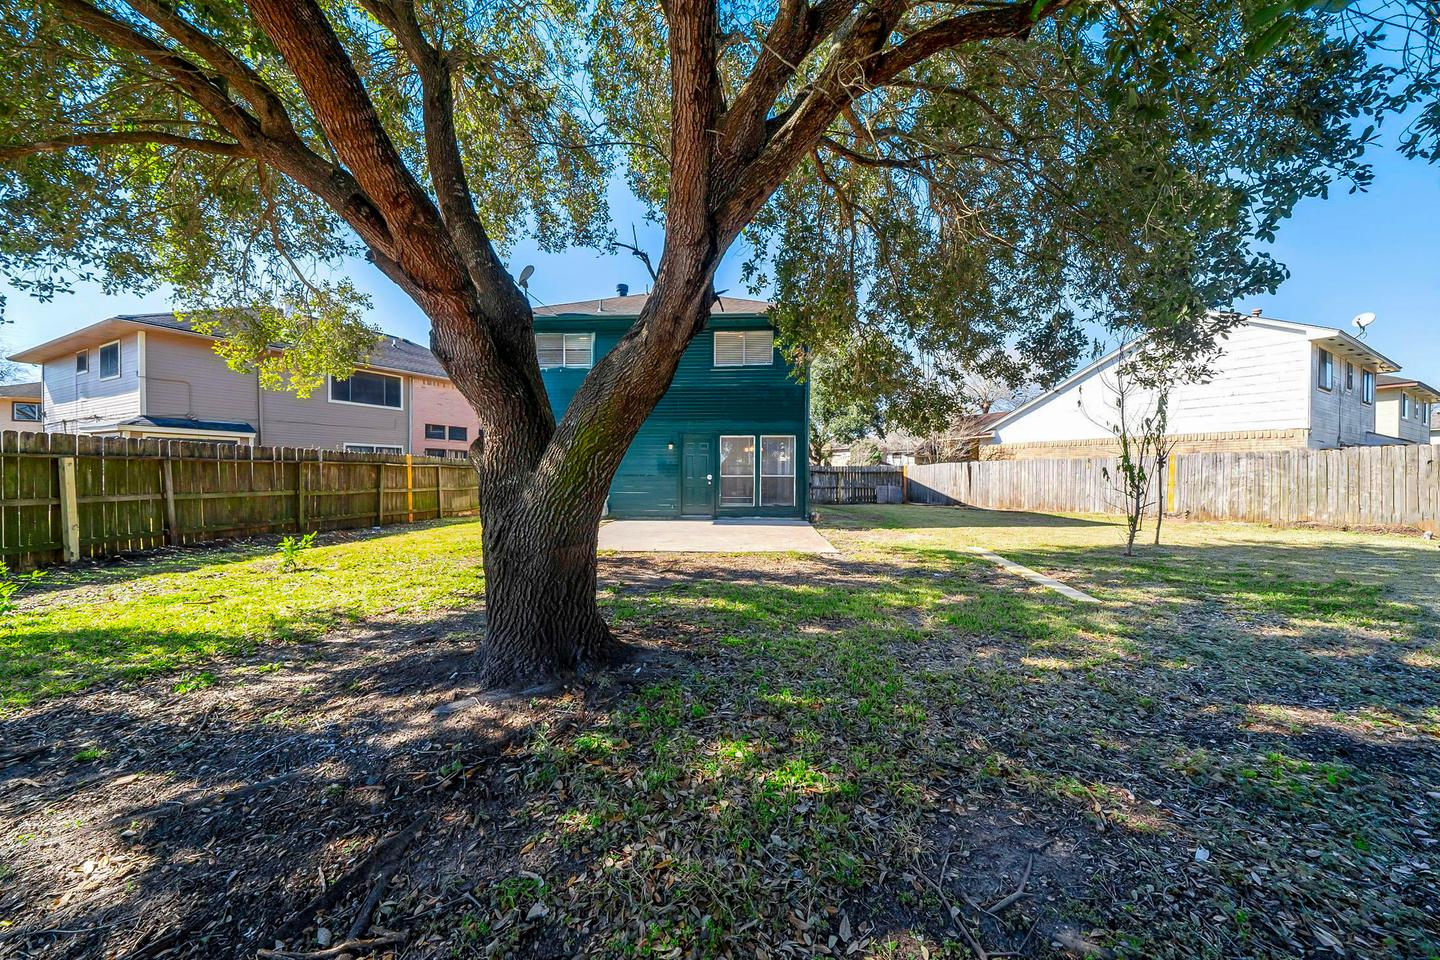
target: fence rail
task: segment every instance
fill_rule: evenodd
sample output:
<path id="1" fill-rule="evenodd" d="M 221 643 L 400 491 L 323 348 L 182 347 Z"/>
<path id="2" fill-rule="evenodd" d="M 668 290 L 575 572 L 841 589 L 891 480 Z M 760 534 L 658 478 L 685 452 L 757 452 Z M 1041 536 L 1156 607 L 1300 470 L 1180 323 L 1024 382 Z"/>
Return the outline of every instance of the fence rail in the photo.
<path id="1" fill-rule="evenodd" d="M 0 557 L 15 568 L 104 557 L 168 545 L 179 545 L 261 534 L 352 528 L 473 514 L 478 510 L 478 482 L 470 463 L 432 458 L 187 442 L 8 432 L 0 433 Z"/>
<path id="2" fill-rule="evenodd" d="M 1310 523 L 1337 526 L 1407 527 L 1440 532 L 1440 457 L 1432 447 L 1424 444 L 1247 453 L 1202 453 L 1173 455 L 1152 496 L 1165 504 L 1166 511 L 1200 519 L 1235 520 L 1287 525 Z M 1110 458 L 1060 460 L 975 461 L 906 467 L 905 500 L 919 503 L 968 505 L 985 508 L 1092 513 L 1121 513 L 1120 498 L 1101 470 L 1116 463 Z"/>
<path id="3" fill-rule="evenodd" d="M 839 504 L 902 503 L 902 469 L 892 466 L 810 466 L 810 503 Z"/>

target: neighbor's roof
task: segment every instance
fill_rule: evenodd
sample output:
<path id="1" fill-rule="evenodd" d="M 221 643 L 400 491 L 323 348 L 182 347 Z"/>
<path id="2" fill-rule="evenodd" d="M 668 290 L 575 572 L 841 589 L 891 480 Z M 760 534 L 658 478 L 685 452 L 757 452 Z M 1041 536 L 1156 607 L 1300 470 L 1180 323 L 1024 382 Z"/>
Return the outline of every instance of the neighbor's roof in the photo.
<path id="1" fill-rule="evenodd" d="M 171 312 L 133 315 L 120 315 L 106 319 L 13 355 L 10 360 L 27 363 L 40 363 L 91 342 L 97 334 L 114 333 L 137 326 L 155 328 L 214 339 L 211 335 L 195 331 L 190 322 Z M 363 366 L 445 379 L 447 374 L 428 348 L 389 334 L 383 334 Z"/>
<path id="2" fill-rule="evenodd" d="M 1440 401 L 1440 392 L 1424 382 L 1414 378 L 1400 377 L 1389 375 L 1380 375 L 1376 377 L 1377 389 L 1391 389 L 1412 388 L 1416 391 L 1428 395 L 1432 400 Z"/>
<path id="3" fill-rule="evenodd" d="M 649 294 L 632 294 L 625 296 L 619 296 L 536 307 L 532 310 L 536 317 L 551 317 L 572 316 L 625 318 L 638 317 L 648 299 Z M 720 296 L 711 308 L 711 314 L 762 315 L 768 313 L 772 306 L 769 302 L 743 298 Z"/>
<path id="4" fill-rule="evenodd" d="M 41 390 L 42 386 L 40 382 L 32 382 L 0 385 L 0 398 L 39 399 L 42 395 Z"/>
<path id="5" fill-rule="evenodd" d="M 145 426 L 196 431 L 205 431 L 256 434 L 255 428 L 247 422 L 233 421 L 214 421 L 183 417 L 151 416 L 147 415 L 121 421 L 119 426 Z"/>
<path id="6" fill-rule="evenodd" d="M 1326 325 L 1303 323 L 1251 314 L 1241 318 L 1242 322 L 1262 324 L 1303 332 L 1309 340 L 1324 342 L 1328 348 L 1347 356 L 1368 360 L 1383 370 L 1396 371 L 1400 369 L 1399 365 L 1340 328 Z M 1001 416 L 989 426 L 992 430 L 1049 399 L 1109 362 L 1123 351 L 1131 348 L 1144 339 L 1144 334 L 1135 340 L 1122 345 L 1076 371 L 1047 391 Z"/>

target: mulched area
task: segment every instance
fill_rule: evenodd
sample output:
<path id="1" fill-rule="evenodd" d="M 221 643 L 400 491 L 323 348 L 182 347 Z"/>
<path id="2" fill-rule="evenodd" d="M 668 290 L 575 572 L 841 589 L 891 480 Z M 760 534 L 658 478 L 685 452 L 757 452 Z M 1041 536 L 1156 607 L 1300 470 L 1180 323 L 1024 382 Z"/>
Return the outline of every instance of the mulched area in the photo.
<path id="1" fill-rule="evenodd" d="M 866 621 L 837 598 L 901 574 L 874 559 L 605 557 L 601 572 L 636 661 L 564 689 L 476 701 L 478 614 L 367 624 L 208 667 L 207 682 L 190 688 L 177 678 L 90 690 L 0 720 L 0 958 L 420 957 L 719 956 L 1112 956 L 1126 911 L 1143 930 L 1147 912 L 1195 938 L 1174 955 L 1237 956 L 1234 916 L 1216 905 L 1244 898 L 1252 955 L 1348 955 L 1341 934 L 1294 910 L 1307 895 L 1257 857 L 1250 866 L 1198 846 L 1191 827 L 1210 818 L 1273 827 L 1275 814 L 1178 771 L 1172 784 L 1139 773 L 1128 787 L 1053 777 L 1049 727 L 1092 738 L 1083 749 L 1111 756 L 1144 739 L 1223 750 L 1238 735 L 1234 719 L 1207 709 L 1204 677 L 1164 676 L 1177 701 L 1165 712 L 1141 698 L 1114 727 L 1099 729 L 1073 686 L 1012 687 L 1035 646 L 1010 634 L 919 643 L 935 616 L 897 608 L 903 631 L 878 641 Z M 681 604 L 693 584 L 718 584 L 763 623 L 768 611 L 744 590 L 831 591 L 833 610 L 786 626 L 791 639 L 835 642 L 833 660 L 810 660 Z M 1355 765 L 1390 764 L 1420 784 L 1437 770 L 1432 746 L 1402 739 L 1365 751 L 1343 735 L 1297 748 L 1321 757 L 1352 750 Z M 957 609 L 1001 575 L 978 562 L 941 573 L 905 571 Z M 1433 867 L 1412 856 L 1396 883 L 1432 889 Z M 1398 814 L 1401 831 L 1431 826 L 1426 812 Z M 884 671 L 902 664 L 920 707 Z M 1301 837 L 1279 837 L 1289 856 L 1305 857 Z M 1377 944 L 1394 934 L 1368 912 Z M 657 593 L 680 599 L 651 609 L 642 605 Z M 1407 956 L 1394 943 L 1370 955 Z"/>

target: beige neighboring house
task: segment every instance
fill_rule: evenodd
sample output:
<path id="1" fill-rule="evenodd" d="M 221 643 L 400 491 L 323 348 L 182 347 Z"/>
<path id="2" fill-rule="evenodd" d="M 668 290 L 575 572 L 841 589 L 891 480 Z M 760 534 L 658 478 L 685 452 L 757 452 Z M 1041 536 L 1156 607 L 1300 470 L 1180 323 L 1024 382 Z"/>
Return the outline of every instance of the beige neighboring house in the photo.
<path id="1" fill-rule="evenodd" d="M 1225 338 L 1209 381 L 1177 384 L 1170 394 L 1169 433 L 1176 441 L 1176 452 L 1258 451 L 1297 448 L 1333 449 L 1346 446 L 1391 444 L 1400 441 L 1377 430 L 1378 377 L 1399 371 L 1399 365 L 1341 328 L 1276 319 L 1254 314 L 1243 319 Z M 991 427 L 995 448 L 982 452 L 982 457 L 1059 458 L 1107 455 L 1116 448 L 1112 427 L 1116 422 L 1116 368 L 1123 356 L 1118 349 L 1078 371 L 1051 390 L 998 419 Z M 1132 408 L 1146 412 L 1153 407 L 1154 397 L 1140 390 Z"/>
<path id="2" fill-rule="evenodd" d="M 1403 376 L 1383 375 L 1377 379 L 1376 408 L 1376 430 L 1382 435 L 1409 444 L 1430 443 L 1434 405 L 1440 402 L 1440 392 L 1420 380 Z"/>
<path id="3" fill-rule="evenodd" d="M 43 428 L 43 411 L 41 386 L 40 382 L 28 382 L 24 383 L 0 385 L 0 429 L 29 432 L 40 432 Z"/>
<path id="4" fill-rule="evenodd" d="M 386 335 L 373 350 L 368 363 L 347 380 L 330 379 L 306 398 L 260 388 L 257 375 L 233 372 L 214 351 L 215 337 L 198 333 L 173 313 L 114 316 L 14 355 L 12 361 L 41 365 L 43 428 L 48 432 L 190 440 L 374 452 L 424 452 L 414 441 L 431 418 L 445 428 L 460 427 L 473 439 L 479 427 L 472 410 L 455 408 L 447 394 L 457 393 L 427 347 Z M 444 400 L 441 416 L 433 416 L 438 397 Z M 468 444 L 446 441 L 447 451 Z"/>

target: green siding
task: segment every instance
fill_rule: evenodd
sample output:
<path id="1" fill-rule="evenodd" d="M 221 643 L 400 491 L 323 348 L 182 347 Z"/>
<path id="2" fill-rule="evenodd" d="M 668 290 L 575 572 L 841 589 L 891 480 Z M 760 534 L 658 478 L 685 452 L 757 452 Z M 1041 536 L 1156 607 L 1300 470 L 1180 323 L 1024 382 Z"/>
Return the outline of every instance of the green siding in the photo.
<path id="1" fill-rule="evenodd" d="M 680 514 L 682 440 L 685 435 L 704 435 L 711 440 L 717 492 L 719 483 L 718 436 L 732 435 L 790 435 L 796 440 L 796 504 L 792 507 L 760 507 L 716 508 L 716 516 L 768 516 L 801 517 L 808 512 L 808 389 L 796 380 L 777 349 L 771 366 L 715 367 L 713 363 L 713 330 L 765 328 L 769 325 L 762 316 L 716 316 L 684 352 L 671 386 L 630 445 L 612 484 L 609 505 L 611 517 L 674 517 Z M 535 325 L 538 332 L 594 332 L 596 362 L 614 346 L 636 318 L 536 317 Z M 542 374 L 557 418 L 561 416 L 589 370 L 581 369 L 547 369 Z M 756 454 L 757 498 L 759 458 Z"/>

